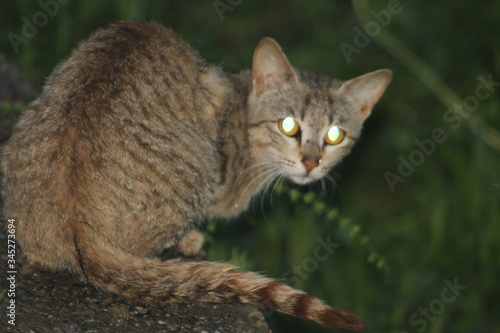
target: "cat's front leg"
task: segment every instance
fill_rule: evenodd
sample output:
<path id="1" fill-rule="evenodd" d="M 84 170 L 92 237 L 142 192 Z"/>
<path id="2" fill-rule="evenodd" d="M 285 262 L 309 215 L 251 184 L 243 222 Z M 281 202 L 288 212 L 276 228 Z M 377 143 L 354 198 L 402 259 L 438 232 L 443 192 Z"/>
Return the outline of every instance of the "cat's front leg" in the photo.
<path id="1" fill-rule="evenodd" d="M 204 242 L 204 236 L 200 231 L 196 229 L 192 229 L 181 239 L 178 245 L 178 250 L 183 256 L 188 257 L 203 257 L 206 255 L 202 249 Z"/>

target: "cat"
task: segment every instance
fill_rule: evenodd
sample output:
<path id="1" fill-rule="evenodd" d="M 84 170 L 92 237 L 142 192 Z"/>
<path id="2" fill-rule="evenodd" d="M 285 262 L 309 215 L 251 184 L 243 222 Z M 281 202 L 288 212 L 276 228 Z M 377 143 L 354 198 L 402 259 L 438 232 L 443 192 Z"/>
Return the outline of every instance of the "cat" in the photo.
<path id="1" fill-rule="evenodd" d="M 228 218 L 236 216 L 247 208 L 252 197 L 276 177 L 285 176 L 300 185 L 320 179 L 348 153 L 360 134 L 363 123 L 391 80 L 391 70 L 380 70 L 343 82 L 319 73 L 298 69 L 292 66 L 278 44 L 272 38 L 264 38 L 255 49 L 251 69 L 237 74 L 229 74 L 206 62 L 190 45 L 169 29 L 155 23 L 119 22 L 98 31 L 78 46 L 47 80 L 41 95 L 27 107 L 2 153 L 4 216 L 16 219 L 16 236 L 28 263 L 47 270 L 70 270 L 102 290 L 118 294 L 127 299 L 155 306 L 185 302 L 249 303 L 315 321 L 321 324 L 359 331 L 364 323 L 356 315 L 328 306 L 315 297 L 258 274 L 237 269 L 227 264 L 179 259 L 161 261 L 155 257 L 165 249 L 175 248 L 185 256 L 194 256 L 202 250 L 203 237 L 196 228 L 205 218 Z"/>

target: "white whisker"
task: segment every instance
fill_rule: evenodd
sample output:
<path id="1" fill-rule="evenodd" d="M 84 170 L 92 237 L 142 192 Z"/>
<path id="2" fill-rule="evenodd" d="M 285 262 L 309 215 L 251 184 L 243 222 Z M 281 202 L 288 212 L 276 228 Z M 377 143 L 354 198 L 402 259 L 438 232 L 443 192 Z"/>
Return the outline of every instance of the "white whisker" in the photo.
<path id="1" fill-rule="evenodd" d="M 274 190 L 275 190 L 277 186 L 281 186 L 281 185 L 284 181 L 286 178 L 286 174 L 283 172 L 281 172 L 277 179 L 274 183 L 273 187 L 271 190 L 271 195 L 270 202 L 272 207 L 273 203 L 273 196 Z"/>
<path id="2" fill-rule="evenodd" d="M 261 196 L 261 209 L 263 212 L 264 204 L 264 199 L 266 195 L 266 194 L 269 190 L 269 188 L 274 181 L 281 176 L 282 172 L 280 168 L 273 170 L 273 172 L 262 182 L 263 190 Z M 271 199 L 272 201 L 272 188 L 270 193 Z"/>
<path id="3" fill-rule="evenodd" d="M 279 161 L 275 161 L 273 162 L 264 162 L 249 166 L 242 171 L 240 173 L 236 178 L 233 184 L 233 190 L 234 192 L 234 188 L 240 184 L 240 182 L 244 182 L 246 176 L 250 173 L 254 171 L 259 168 L 266 169 L 269 167 L 275 167 L 280 166 L 284 163 Z"/>
<path id="4" fill-rule="evenodd" d="M 280 172 L 278 171 L 281 169 L 279 164 L 273 163 L 267 163 L 266 168 L 263 168 L 263 171 L 262 171 L 255 176 L 251 181 L 247 182 L 246 186 L 245 187 L 242 191 L 240 195 L 244 196 L 247 191 L 254 186 L 257 190 L 263 186 L 270 180 L 274 179 L 275 175 Z M 259 182 L 257 186 L 255 186 L 255 182 Z"/>
<path id="5" fill-rule="evenodd" d="M 273 185 L 271 189 L 270 202 L 272 208 L 273 205 L 273 199 L 275 190 L 277 186 L 281 186 L 281 185 L 286 177 L 287 176 L 285 172 L 281 171 L 278 175 L 276 180 L 277 181 L 273 182 Z"/>
<path id="6" fill-rule="evenodd" d="M 327 174 L 327 176 L 323 177 L 320 179 L 321 189 L 319 197 L 320 200 L 323 201 L 326 194 L 326 187 L 325 183 L 328 176 Z"/>
<path id="7" fill-rule="evenodd" d="M 260 198 L 261 210 L 263 210 L 263 199 L 266 195 L 267 189 L 270 183 L 272 183 L 276 177 L 280 172 L 278 167 L 274 167 L 276 168 L 269 169 L 264 172 L 257 177 L 252 181 L 254 181 L 258 180 L 259 184 L 257 189 L 260 189 Z M 253 202 L 255 203 L 255 199 Z"/>

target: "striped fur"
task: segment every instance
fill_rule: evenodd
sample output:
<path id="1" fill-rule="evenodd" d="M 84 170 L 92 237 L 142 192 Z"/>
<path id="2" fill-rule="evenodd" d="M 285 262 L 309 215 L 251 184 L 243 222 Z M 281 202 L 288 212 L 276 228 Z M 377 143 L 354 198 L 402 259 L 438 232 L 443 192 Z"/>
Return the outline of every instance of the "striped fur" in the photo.
<path id="1" fill-rule="evenodd" d="M 371 109 L 388 82 L 388 72 L 377 79 L 361 80 L 375 86 L 371 99 L 362 99 L 353 92 L 360 81 L 347 86 L 325 76 L 293 69 L 275 42 L 267 39 L 257 48 L 253 71 L 230 75 L 207 63 L 187 44 L 171 31 L 157 24 L 124 22 L 97 32 L 75 49 L 67 61 L 61 64 L 49 78 L 41 96 L 29 106 L 16 126 L 12 137 L 2 152 L 4 217 L 16 219 L 17 238 L 29 263 L 46 269 L 57 270 L 67 269 L 79 274 L 97 287 L 135 301 L 139 300 L 152 305 L 181 302 L 246 302 L 316 321 L 322 324 L 357 330 L 363 325 L 357 316 L 327 306 L 315 297 L 254 273 L 237 270 L 220 263 L 174 260 L 161 262 L 153 258 L 164 249 L 178 247 L 182 252 L 192 255 L 200 249 L 202 240 L 194 229 L 206 216 L 231 217 L 246 209 L 251 198 L 276 177 L 287 175 L 285 168 L 300 166 L 301 151 L 333 120 L 341 123 L 357 138 L 365 116 L 356 111 L 350 116 L 346 109 Z M 284 137 L 277 128 L 277 121 L 291 113 L 304 124 L 304 134 L 300 142 Z M 348 152 L 353 141 L 349 141 L 337 150 L 327 151 L 324 147 L 316 178 L 320 178 Z M 267 63 L 270 58 L 273 72 L 266 74 L 259 62 Z"/>

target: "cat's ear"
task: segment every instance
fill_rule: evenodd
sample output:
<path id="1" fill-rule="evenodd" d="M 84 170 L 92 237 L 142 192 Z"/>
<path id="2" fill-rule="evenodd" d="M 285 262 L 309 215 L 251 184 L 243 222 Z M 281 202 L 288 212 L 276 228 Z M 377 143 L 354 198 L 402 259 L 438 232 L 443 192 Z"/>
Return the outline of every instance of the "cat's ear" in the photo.
<path id="1" fill-rule="evenodd" d="M 260 41 L 254 52 L 253 59 L 252 70 L 253 88 L 257 95 L 260 95 L 266 91 L 280 88 L 285 83 L 291 80 L 297 80 L 297 76 L 290 63 L 278 44 L 274 39 L 267 37 Z"/>
<path id="2" fill-rule="evenodd" d="M 367 117 L 368 117 L 375 104 L 380 98 L 391 80 L 393 72 L 387 69 L 382 69 L 358 77 L 350 80 L 342 84 L 340 88 L 335 92 L 340 96 L 346 96 L 355 106 L 360 108 L 363 121 Z"/>

